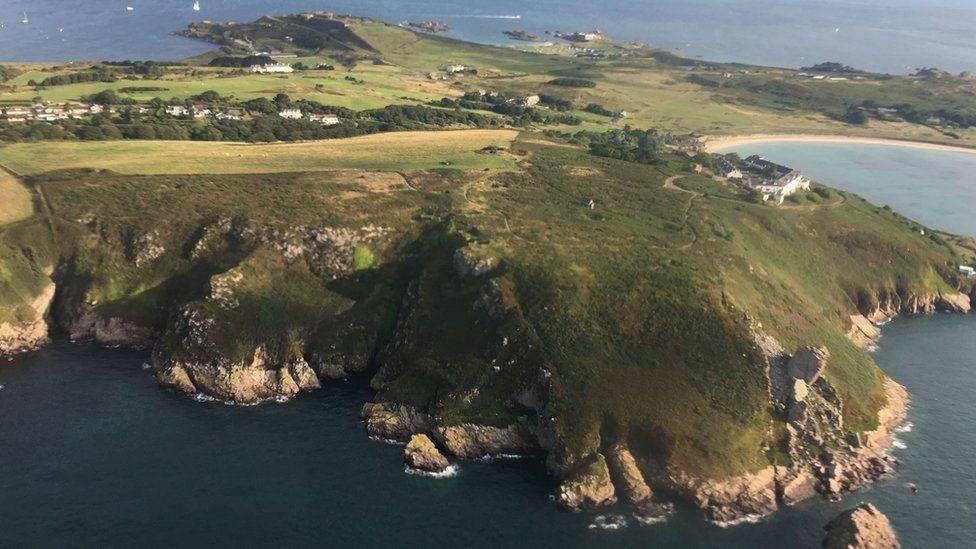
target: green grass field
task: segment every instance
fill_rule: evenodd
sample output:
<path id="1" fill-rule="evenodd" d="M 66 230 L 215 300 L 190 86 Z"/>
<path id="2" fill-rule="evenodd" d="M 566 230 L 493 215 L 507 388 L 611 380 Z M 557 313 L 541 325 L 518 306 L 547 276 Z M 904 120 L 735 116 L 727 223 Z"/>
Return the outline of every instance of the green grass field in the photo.
<path id="1" fill-rule="evenodd" d="M 105 169 L 128 174 L 176 174 L 209 173 L 217 174 L 316 171 L 343 168 L 394 170 L 427 169 L 448 166 L 465 169 L 510 168 L 514 166 L 512 157 L 504 154 L 481 154 L 476 151 L 488 146 L 507 147 L 518 133 L 511 130 L 458 130 L 456 131 L 387 133 L 347 139 L 297 143 L 252 145 L 248 144 L 175 141 L 46 142 L 10 145 L 0 148 L 0 164 L 19 174 L 36 174 L 58 169 L 81 168 Z"/>
<path id="2" fill-rule="evenodd" d="M 33 205 L 29 190 L 7 172 L 0 169 L 0 225 L 2 225 L 23 219 L 30 216 L 33 212 Z"/>

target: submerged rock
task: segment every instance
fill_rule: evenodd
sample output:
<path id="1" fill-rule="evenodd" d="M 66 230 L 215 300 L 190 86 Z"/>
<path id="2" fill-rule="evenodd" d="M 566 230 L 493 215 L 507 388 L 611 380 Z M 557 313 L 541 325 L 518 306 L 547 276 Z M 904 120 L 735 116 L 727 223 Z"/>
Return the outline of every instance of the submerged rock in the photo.
<path id="1" fill-rule="evenodd" d="M 417 434 L 412 436 L 404 450 L 404 460 L 406 464 L 412 468 L 430 472 L 439 473 L 445 471 L 450 465 L 448 461 L 440 452 L 427 435 L 421 434 Z"/>
<path id="2" fill-rule="evenodd" d="M 559 489 L 558 502 L 567 509 L 577 509 L 592 508 L 616 502 L 614 486 L 612 482 L 606 460 L 602 454 L 596 452 L 590 459 L 564 480 Z"/>
<path id="3" fill-rule="evenodd" d="M 857 507 L 843 512 L 824 527 L 826 533 L 823 543 L 824 549 L 898 549 L 900 545 L 887 517 L 871 504 L 863 503 Z"/>

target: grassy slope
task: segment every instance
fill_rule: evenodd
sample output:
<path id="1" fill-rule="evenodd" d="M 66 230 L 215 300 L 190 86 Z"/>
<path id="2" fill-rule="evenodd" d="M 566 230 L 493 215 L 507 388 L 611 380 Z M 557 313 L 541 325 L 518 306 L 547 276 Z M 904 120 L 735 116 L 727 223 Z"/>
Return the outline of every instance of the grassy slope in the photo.
<path id="1" fill-rule="evenodd" d="M 0 169 L 0 226 L 29 217 L 33 212 L 33 205 L 30 191 L 6 171 Z"/>
<path id="2" fill-rule="evenodd" d="M 95 142 L 47 142 L 8 145 L 0 148 L 0 163 L 17 173 L 32 174 L 67 168 L 97 168 L 132 174 L 177 173 L 275 173 L 293 171 L 313 171 L 339 168 L 394 169 L 434 168 L 446 163 L 459 168 L 512 168 L 511 158 L 505 155 L 477 154 L 478 150 L 491 145 L 505 148 L 517 133 L 509 130 L 459 130 L 439 132 L 405 132 L 381 134 L 338 140 L 281 144 L 255 145 L 238 143 L 133 141 Z"/>

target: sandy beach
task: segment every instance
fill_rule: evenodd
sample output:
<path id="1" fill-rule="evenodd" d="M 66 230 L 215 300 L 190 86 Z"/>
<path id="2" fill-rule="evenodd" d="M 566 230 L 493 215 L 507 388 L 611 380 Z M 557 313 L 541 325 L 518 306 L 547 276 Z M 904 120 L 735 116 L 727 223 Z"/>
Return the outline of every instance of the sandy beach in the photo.
<path id="1" fill-rule="evenodd" d="M 707 136 L 703 139 L 707 152 L 718 152 L 742 145 L 770 142 L 796 142 L 859 144 L 893 146 L 976 154 L 976 148 L 965 147 L 906 140 L 864 137 L 806 134 L 754 134 L 752 135 L 728 136 Z"/>

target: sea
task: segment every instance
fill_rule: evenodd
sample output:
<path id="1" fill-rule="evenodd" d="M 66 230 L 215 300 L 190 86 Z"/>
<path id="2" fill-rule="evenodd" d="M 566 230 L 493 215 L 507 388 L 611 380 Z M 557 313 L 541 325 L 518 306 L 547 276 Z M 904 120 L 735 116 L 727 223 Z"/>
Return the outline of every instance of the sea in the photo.
<path id="1" fill-rule="evenodd" d="M 797 68 L 825 61 L 842 62 L 862 69 L 895 74 L 907 74 L 921 67 L 938 67 L 955 72 L 976 71 L 976 4 L 971 0 L 681 0 L 482 0 L 336 0 L 200 0 L 201 11 L 192 10 L 193 0 L 1 0 L 0 5 L 0 61 L 44 61 L 154 59 L 174 60 L 205 52 L 211 46 L 169 35 L 196 20 L 248 22 L 266 14 L 283 14 L 304 11 L 329 11 L 374 17 L 393 22 L 437 20 L 453 28 L 448 36 L 484 43 L 514 43 L 501 34 L 507 30 L 522 30 L 546 38 L 546 31 L 602 30 L 614 39 L 641 42 L 694 58 Z"/>
<path id="2" fill-rule="evenodd" d="M 40 351 L 0 363 L 0 547 L 183 546 L 265 546 L 396 547 L 425 545 L 535 547 L 819 547 L 823 525 L 844 508 L 869 500 L 889 516 L 905 547 L 976 547 L 976 320 L 976 316 L 938 314 L 897 320 L 886 326 L 875 360 L 913 395 L 909 428 L 899 434 L 894 454 L 902 463 L 898 475 L 837 502 L 809 501 L 754 523 L 723 527 L 703 521 L 698 511 L 678 505 L 669 520 L 649 526 L 636 522 L 624 505 L 594 512 L 564 513 L 553 504 L 555 485 L 536 458 L 460 462 L 456 476 L 436 479 L 406 473 L 401 463 L 402 447 L 366 437 L 357 412 L 371 396 L 365 378 L 336 383 L 285 402 L 246 407 L 194 401 L 159 388 L 146 367 L 147 354 L 58 341 Z M 206 51 L 210 46 L 168 35 L 195 19 L 248 21 L 266 13 L 325 10 L 378 17 L 392 22 L 433 19 L 448 22 L 455 37 L 489 43 L 506 43 L 500 32 L 517 28 L 531 32 L 600 28 L 615 38 L 645 42 L 694 57 L 794 67 L 827 59 L 889 73 L 905 73 L 925 65 L 956 71 L 976 70 L 976 8 L 971 1 L 700 0 L 674 1 L 488 0 L 475 4 L 461 0 L 322 2 L 303 0 L 201 0 L 201 12 L 192 12 L 190 0 L 0 0 L 0 61 L 177 59 Z M 824 183 L 855 192 L 934 227 L 976 236 L 976 155 L 852 144 L 767 143 L 739 147 L 735 150 L 796 166 Z"/>
<path id="3" fill-rule="evenodd" d="M 0 547 L 183 546 L 303 546 L 356 547 L 457 546 L 552 547 L 819 547 L 823 525 L 842 510 L 863 501 L 873 502 L 890 518 L 905 547 L 976 547 L 976 322 L 976 316 L 937 314 L 896 320 L 886 326 L 875 360 L 913 395 L 908 428 L 899 433 L 894 454 L 902 463 L 897 475 L 837 502 L 809 501 L 754 523 L 725 527 L 705 522 L 697 511 L 678 504 L 669 520 L 648 526 L 635 521 L 626 505 L 576 514 L 558 510 L 552 498 L 556 487 L 539 459 L 461 461 L 455 476 L 437 479 L 409 474 L 402 467 L 402 447 L 366 437 L 357 412 L 372 397 L 365 378 L 338 382 L 286 402 L 243 407 L 189 399 L 158 387 L 147 367 L 148 354 L 59 341 L 41 350 L 0 364 Z M 976 236 L 976 217 L 971 215 L 976 157 L 957 153 L 871 146 L 773 143 L 738 150 L 803 167 L 815 178 L 893 205 L 926 224 Z"/>

